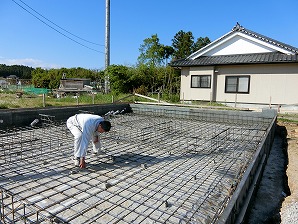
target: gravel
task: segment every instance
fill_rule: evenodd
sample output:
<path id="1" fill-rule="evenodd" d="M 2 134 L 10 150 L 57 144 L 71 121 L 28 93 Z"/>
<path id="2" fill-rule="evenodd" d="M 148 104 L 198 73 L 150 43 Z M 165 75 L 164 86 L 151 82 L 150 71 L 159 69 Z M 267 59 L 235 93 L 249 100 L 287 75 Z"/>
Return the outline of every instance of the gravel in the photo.
<path id="1" fill-rule="evenodd" d="M 298 223 L 298 202 L 293 202 L 295 203 L 290 204 L 285 207 L 281 213 L 281 224 L 294 224 Z"/>

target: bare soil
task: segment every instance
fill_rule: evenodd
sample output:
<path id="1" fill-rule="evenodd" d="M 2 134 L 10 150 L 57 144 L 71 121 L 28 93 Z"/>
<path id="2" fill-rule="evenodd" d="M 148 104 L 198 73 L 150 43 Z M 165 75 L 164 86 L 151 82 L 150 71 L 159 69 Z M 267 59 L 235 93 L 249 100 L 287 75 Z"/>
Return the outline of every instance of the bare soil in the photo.
<path id="1" fill-rule="evenodd" d="M 298 122 L 286 122 L 278 121 L 274 142 L 260 183 L 258 187 L 255 199 L 251 207 L 246 223 L 253 224 L 260 223 L 269 224 L 274 224 L 281 223 L 285 224 L 294 223 L 298 223 Z"/>
<path id="2" fill-rule="evenodd" d="M 288 182 L 288 186 L 290 191 L 290 195 L 286 197 L 282 204 L 281 211 L 281 223 L 298 223 L 298 123 L 293 123 L 285 122 L 280 124 L 285 126 L 287 130 L 287 152 L 288 164 L 286 168 L 286 174 Z"/>

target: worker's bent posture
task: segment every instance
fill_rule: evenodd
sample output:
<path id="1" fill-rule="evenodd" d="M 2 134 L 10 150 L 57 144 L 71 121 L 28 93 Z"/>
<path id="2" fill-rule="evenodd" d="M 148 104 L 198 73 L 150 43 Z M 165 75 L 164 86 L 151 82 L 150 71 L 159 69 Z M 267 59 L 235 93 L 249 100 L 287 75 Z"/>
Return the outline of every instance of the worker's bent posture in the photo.
<path id="1" fill-rule="evenodd" d="M 86 168 L 85 158 L 87 151 L 88 146 L 92 137 L 93 153 L 98 153 L 101 145 L 98 133 L 108 132 L 111 128 L 111 124 L 109 121 L 105 121 L 101 116 L 90 114 L 77 114 L 67 119 L 67 126 L 70 131 L 74 137 L 74 161 L 75 165 L 81 168 Z"/>

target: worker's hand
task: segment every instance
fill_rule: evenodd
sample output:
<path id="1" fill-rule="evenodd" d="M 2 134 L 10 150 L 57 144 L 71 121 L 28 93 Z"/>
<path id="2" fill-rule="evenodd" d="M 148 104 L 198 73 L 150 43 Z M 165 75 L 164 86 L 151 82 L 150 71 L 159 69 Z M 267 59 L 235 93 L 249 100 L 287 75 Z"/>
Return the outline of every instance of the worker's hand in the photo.
<path id="1" fill-rule="evenodd" d="M 97 136 L 95 136 L 93 140 L 94 143 L 97 143 L 99 141 L 99 137 Z"/>
<path id="2" fill-rule="evenodd" d="M 81 157 L 80 160 L 80 162 L 79 167 L 82 168 L 86 168 L 85 157 Z"/>

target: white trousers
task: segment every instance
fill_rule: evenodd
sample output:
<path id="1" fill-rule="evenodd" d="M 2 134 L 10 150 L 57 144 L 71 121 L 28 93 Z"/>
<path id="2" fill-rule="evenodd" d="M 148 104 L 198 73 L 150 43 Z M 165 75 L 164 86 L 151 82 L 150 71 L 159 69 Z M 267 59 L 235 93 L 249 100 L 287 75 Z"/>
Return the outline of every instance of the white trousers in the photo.
<path id="1" fill-rule="evenodd" d="M 87 149 L 89 144 L 89 142 L 86 142 L 83 137 L 84 134 L 80 129 L 74 116 L 73 116 L 68 119 L 66 124 L 68 128 L 74 137 L 74 157 L 85 157 L 87 153 Z M 93 151 L 97 153 L 100 149 L 101 148 L 101 144 L 98 136 L 98 142 L 94 143 L 94 141 L 96 137 L 97 133 L 95 133 L 96 135 L 92 136 L 92 145 Z"/>

